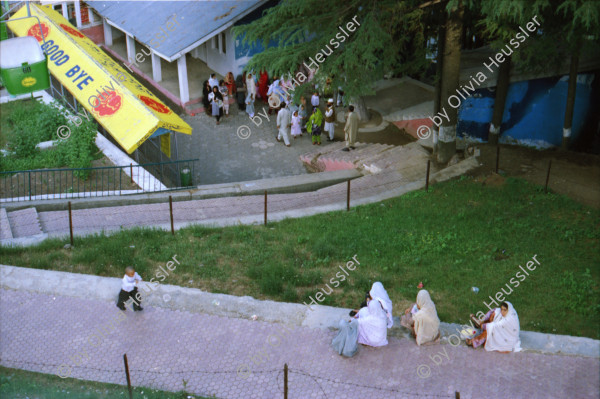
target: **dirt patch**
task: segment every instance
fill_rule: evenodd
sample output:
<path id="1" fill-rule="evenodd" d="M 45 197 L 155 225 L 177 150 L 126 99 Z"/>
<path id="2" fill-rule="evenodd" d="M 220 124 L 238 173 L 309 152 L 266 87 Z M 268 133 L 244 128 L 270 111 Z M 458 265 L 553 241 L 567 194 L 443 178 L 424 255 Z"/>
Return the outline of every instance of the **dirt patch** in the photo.
<path id="1" fill-rule="evenodd" d="M 551 162 L 548 190 L 565 195 L 583 204 L 600 209 L 600 156 L 596 155 L 555 149 L 541 151 L 530 148 L 506 145 L 501 145 L 499 157 L 499 172 L 508 177 L 519 177 L 537 185 L 545 185 L 548 168 Z M 481 166 L 468 174 L 476 177 L 486 184 L 493 185 L 501 184 L 500 176 L 494 174 L 496 163 L 496 147 L 488 144 L 481 144 L 477 146 L 480 150 L 479 162 Z"/>
<path id="2" fill-rule="evenodd" d="M 505 184 L 505 177 L 495 173 L 492 174 L 488 176 L 482 176 L 478 177 L 475 181 L 480 182 L 484 185 L 495 187 L 501 186 Z"/>

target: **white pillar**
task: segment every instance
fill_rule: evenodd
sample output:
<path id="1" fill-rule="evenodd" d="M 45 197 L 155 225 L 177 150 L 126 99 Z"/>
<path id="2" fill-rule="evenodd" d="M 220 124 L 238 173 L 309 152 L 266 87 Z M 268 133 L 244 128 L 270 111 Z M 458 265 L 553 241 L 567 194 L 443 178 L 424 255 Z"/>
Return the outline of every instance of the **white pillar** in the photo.
<path id="1" fill-rule="evenodd" d="M 104 37 L 104 41 L 106 46 L 112 46 L 113 44 L 112 31 L 111 27 L 107 22 L 107 21 L 104 17 L 103 19 Z"/>
<path id="2" fill-rule="evenodd" d="M 81 11 L 80 4 L 79 0 L 75 0 L 74 3 L 76 20 L 76 24 L 78 29 L 81 29 L 82 27 Z"/>
<path id="3" fill-rule="evenodd" d="M 127 53 L 128 61 L 131 62 L 136 63 L 135 56 L 135 41 L 133 37 L 129 35 L 126 34 L 126 41 Z"/>
<path id="4" fill-rule="evenodd" d="M 63 2 L 61 3 L 62 7 L 62 14 L 64 18 L 68 20 L 69 19 L 68 10 L 68 4 L 67 2 Z"/>
<path id="5" fill-rule="evenodd" d="M 160 82 L 162 79 L 161 60 L 159 56 L 157 56 L 153 51 L 152 53 L 152 66 L 153 80 L 156 82 Z"/>
<path id="6" fill-rule="evenodd" d="M 91 24 L 95 23 L 95 17 L 92 9 L 93 8 L 88 5 L 87 10 L 88 8 L 88 13 L 89 23 Z"/>
<path id="7" fill-rule="evenodd" d="M 189 91 L 187 70 L 186 59 L 186 55 L 184 54 L 177 60 L 178 66 L 178 74 L 180 95 L 180 99 L 183 105 L 189 101 Z"/>

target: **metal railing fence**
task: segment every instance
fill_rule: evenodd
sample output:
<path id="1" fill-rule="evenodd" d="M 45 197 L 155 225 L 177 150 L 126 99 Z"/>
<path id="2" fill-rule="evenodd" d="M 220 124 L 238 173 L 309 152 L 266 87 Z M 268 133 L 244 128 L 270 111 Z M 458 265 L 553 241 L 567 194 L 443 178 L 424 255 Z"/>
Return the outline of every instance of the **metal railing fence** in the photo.
<path id="1" fill-rule="evenodd" d="M 184 160 L 133 165 L 81 168 L 45 169 L 0 172 L 0 202 L 12 202 L 34 200 L 109 196 L 174 190 L 186 188 L 192 185 L 195 164 L 198 159 Z"/>

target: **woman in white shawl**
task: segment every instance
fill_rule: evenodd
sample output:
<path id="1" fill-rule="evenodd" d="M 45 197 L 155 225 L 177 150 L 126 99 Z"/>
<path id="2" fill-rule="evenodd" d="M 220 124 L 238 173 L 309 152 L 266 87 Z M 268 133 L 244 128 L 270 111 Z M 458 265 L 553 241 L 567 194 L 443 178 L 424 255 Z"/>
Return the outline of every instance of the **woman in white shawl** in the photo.
<path id="1" fill-rule="evenodd" d="M 376 347 L 387 345 L 387 328 L 391 328 L 393 324 L 392 311 L 392 302 L 389 297 L 383 286 L 380 282 L 374 283 L 367 299 L 367 306 L 360 309 L 354 318 L 349 322 L 341 320 L 339 324 L 340 331 L 336 337 L 332 340 L 332 347 L 340 354 L 349 357 L 353 356 L 357 350 L 357 342 L 362 344 Z"/>
<path id="2" fill-rule="evenodd" d="M 256 84 L 254 79 L 251 73 L 249 73 L 246 78 L 246 85 L 247 93 L 245 102 L 246 104 L 246 111 L 251 119 L 254 117 L 254 104 L 256 96 Z"/>
<path id="3" fill-rule="evenodd" d="M 467 339 L 466 343 L 476 348 L 485 343 L 485 347 L 486 351 L 499 351 L 505 353 L 513 351 L 516 352 L 521 351 L 519 334 L 520 332 L 520 325 L 518 315 L 511 302 L 502 302 L 501 307 L 489 311 L 480 323 L 476 321 L 476 327 L 481 328 L 482 332 L 472 339 Z"/>
<path id="4" fill-rule="evenodd" d="M 383 286 L 380 282 L 376 282 L 369 293 L 370 297 L 367 302 L 367 307 L 360 310 L 356 316 L 358 319 L 358 343 L 376 347 L 387 345 L 387 328 L 391 328 L 393 324 L 392 311 L 392 302 Z"/>

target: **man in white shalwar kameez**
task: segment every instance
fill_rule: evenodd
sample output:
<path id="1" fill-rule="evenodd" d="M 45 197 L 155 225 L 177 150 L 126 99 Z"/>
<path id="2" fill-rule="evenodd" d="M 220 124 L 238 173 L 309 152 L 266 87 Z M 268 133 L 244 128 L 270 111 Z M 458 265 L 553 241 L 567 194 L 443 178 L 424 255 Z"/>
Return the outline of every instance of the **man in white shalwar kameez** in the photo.
<path id="1" fill-rule="evenodd" d="M 290 147 L 290 141 L 289 137 L 290 135 L 291 119 L 291 115 L 286 103 L 283 102 L 277 116 L 277 124 L 278 132 L 277 141 L 279 142 L 283 138 L 284 142 L 287 147 Z"/>
<path id="2" fill-rule="evenodd" d="M 324 129 L 328 134 L 328 141 L 334 141 L 335 115 L 335 108 L 333 103 L 333 99 L 329 99 L 327 105 L 325 115 L 325 122 Z"/>

